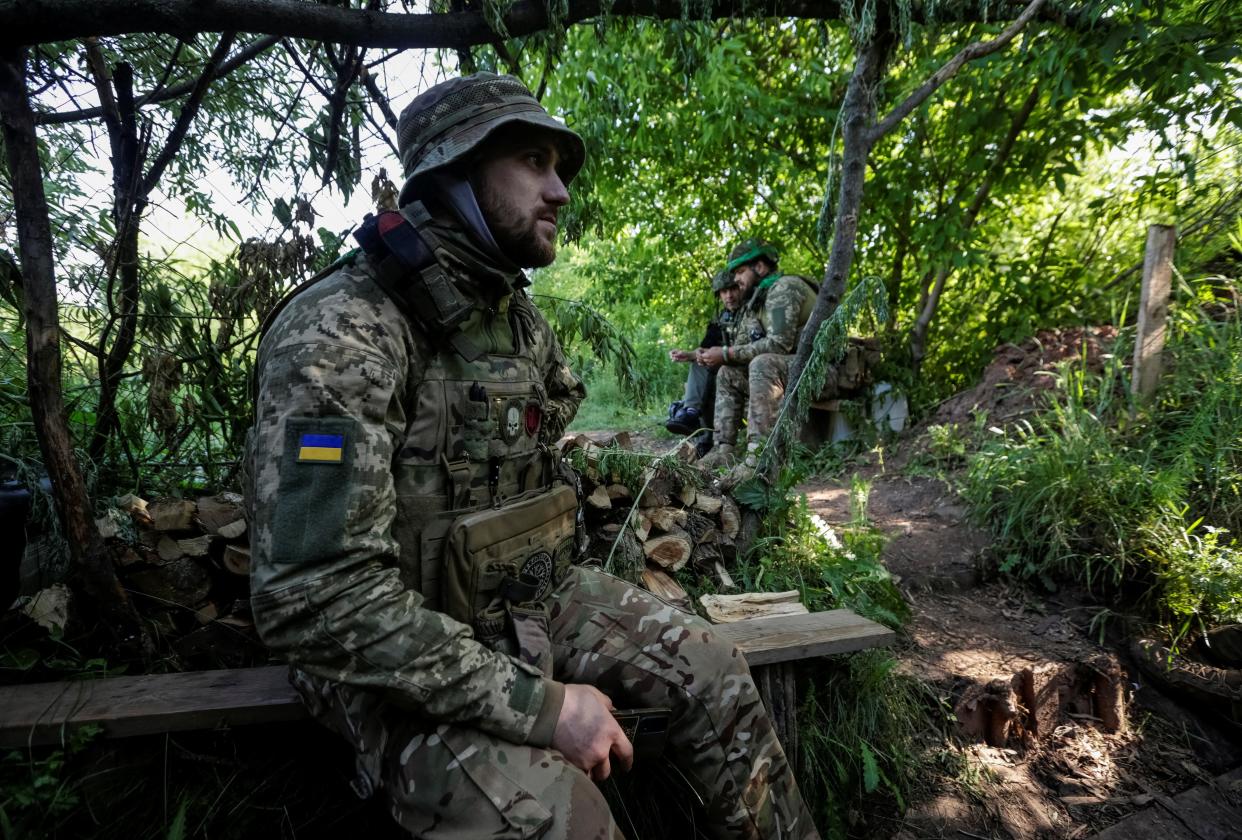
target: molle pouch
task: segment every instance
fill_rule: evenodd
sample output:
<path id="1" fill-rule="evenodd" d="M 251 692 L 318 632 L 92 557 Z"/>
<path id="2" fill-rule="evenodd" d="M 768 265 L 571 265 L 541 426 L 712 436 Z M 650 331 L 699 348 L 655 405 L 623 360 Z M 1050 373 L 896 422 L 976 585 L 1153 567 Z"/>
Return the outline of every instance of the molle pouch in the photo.
<path id="1" fill-rule="evenodd" d="M 500 508 L 483 510 L 467 514 L 454 521 L 449 530 L 444 556 L 441 584 L 442 609 L 450 616 L 469 625 L 490 624 L 486 617 L 495 615 L 499 603 L 531 604 L 543 601 L 559 581 L 572 558 L 578 499 L 572 487 L 557 485 L 553 489 L 528 498 L 519 497 Z"/>
<path id="2" fill-rule="evenodd" d="M 473 461 L 485 461 L 489 456 L 489 441 L 493 436 L 494 421 L 491 416 L 489 402 L 485 400 L 481 401 L 467 400 L 460 405 L 463 416 L 463 427 L 462 436 L 466 457 Z"/>

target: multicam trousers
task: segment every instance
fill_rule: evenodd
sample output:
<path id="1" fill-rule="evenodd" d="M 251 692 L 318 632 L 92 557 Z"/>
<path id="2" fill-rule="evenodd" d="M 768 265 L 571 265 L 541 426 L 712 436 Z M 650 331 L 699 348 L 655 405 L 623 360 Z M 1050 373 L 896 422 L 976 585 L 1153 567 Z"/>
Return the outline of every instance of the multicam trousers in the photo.
<path id="1" fill-rule="evenodd" d="M 715 636 L 704 620 L 680 611 L 631 584 L 593 569 L 574 567 L 548 600 L 556 680 L 590 684 L 608 694 L 618 707 L 671 707 L 669 753 L 704 801 L 711 834 L 725 838 L 819 838 L 740 652 Z M 599 789 L 556 751 L 508 743 L 466 727 L 420 720 L 381 696 L 314 679 L 295 671 L 294 682 L 315 717 L 348 739 L 356 749 L 361 780 L 384 789 L 397 822 L 418 838 L 622 838 Z"/>
<path id="2" fill-rule="evenodd" d="M 714 426 L 714 438 L 717 444 L 735 445 L 743 417 L 747 423 L 747 443 L 755 442 L 772 432 L 784 393 L 792 355 L 762 354 L 753 358 L 747 367 L 735 366 L 721 366 L 717 379 Z"/>

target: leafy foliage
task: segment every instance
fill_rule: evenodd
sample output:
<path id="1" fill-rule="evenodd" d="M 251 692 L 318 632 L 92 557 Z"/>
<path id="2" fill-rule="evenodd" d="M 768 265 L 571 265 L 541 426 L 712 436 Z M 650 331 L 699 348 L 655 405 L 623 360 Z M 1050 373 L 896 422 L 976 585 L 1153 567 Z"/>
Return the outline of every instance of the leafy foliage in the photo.
<path id="1" fill-rule="evenodd" d="M 1180 305 L 1175 309 L 1167 355 L 1169 368 L 1156 401 L 1131 420 L 1125 345 L 1115 348 L 1111 366 L 1099 377 L 1072 366 L 1062 373 L 1056 401 L 1032 423 L 988 445 L 971 459 L 965 490 L 980 517 L 996 531 L 1006 571 L 1041 578 L 1051 586 L 1061 576 L 1111 590 L 1128 586 L 1184 629 L 1190 621 L 1236 621 L 1242 618 L 1242 565 L 1237 540 L 1242 528 L 1242 326 L 1236 311 L 1217 321 L 1202 310 L 1220 284 L 1211 281 L 1183 287 Z"/>

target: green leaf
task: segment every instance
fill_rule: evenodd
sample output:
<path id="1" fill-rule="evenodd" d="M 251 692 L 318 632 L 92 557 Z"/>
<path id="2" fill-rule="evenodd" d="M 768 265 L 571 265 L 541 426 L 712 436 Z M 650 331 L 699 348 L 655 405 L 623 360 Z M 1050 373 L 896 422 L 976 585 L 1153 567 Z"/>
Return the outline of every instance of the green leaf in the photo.
<path id="1" fill-rule="evenodd" d="M 273 214 L 282 225 L 286 228 L 292 227 L 293 217 L 292 209 L 289 203 L 283 198 L 279 198 L 274 202 L 273 209 Z"/>
<path id="2" fill-rule="evenodd" d="M 166 834 L 166 840 L 184 840 L 186 829 L 186 819 L 188 804 L 188 799 L 182 799 L 172 822 L 170 825 Z"/>
<path id="3" fill-rule="evenodd" d="M 863 768 L 863 785 L 866 793 L 872 793 L 878 788 L 880 777 L 879 769 L 875 755 L 867 744 L 863 743 L 861 746 L 861 756 Z"/>

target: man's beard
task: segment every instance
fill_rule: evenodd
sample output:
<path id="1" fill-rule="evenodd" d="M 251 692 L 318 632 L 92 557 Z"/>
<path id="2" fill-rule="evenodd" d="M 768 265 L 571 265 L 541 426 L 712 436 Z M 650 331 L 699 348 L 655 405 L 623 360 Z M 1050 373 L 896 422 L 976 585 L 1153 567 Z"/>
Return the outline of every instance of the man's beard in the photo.
<path id="1" fill-rule="evenodd" d="M 484 184 L 479 190 L 478 200 L 484 217 L 502 253 L 519 267 L 532 268 L 547 266 L 554 261 L 556 249 L 555 240 L 545 243 L 536 232 L 536 220 L 523 218 L 522 212 L 504 196 L 490 189 Z"/>

